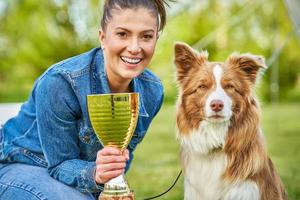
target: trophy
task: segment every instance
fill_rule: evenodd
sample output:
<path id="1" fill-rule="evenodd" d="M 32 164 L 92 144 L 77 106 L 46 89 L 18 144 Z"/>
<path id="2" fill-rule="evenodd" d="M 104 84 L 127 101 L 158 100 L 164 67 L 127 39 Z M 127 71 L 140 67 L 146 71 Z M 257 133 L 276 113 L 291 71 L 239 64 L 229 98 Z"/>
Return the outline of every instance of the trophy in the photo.
<path id="1" fill-rule="evenodd" d="M 87 101 L 89 117 L 93 128 L 99 140 L 103 146 L 109 146 L 117 148 L 121 150 L 121 151 L 125 150 L 131 139 L 135 129 L 137 123 L 139 111 L 139 93 L 112 93 L 110 94 L 105 94 L 87 95 Z M 130 190 L 128 185 L 124 177 L 124 174 L 112 179 L 104 184 L 104 189 L 99 197 L 99 200 L 133 200 L 134 198 L 133 192 Z"/>

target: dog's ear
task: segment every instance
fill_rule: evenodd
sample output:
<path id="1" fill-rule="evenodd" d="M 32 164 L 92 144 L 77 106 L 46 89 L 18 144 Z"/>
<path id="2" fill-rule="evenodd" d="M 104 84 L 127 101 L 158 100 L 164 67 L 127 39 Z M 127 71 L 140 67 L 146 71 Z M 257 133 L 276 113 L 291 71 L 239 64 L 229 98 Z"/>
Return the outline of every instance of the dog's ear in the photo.
<path id="1" fill-rule="evenodd" d="M 235 68 L 237 67 L 238 68 L 243 71 L 249 80 L 254 84 L 259 77 L 258 76 L 259 73 L 267 68 L 264 57 L 262 56 L 249 54 L 249 53 L 244 54 L 240 54 L 234 53 L 228 58 L 227 62 Z"/>
<path id="2" fill-rule="evenodd" d="M 175 54 L 175 62 L 177 74 L 177 81 L 182 82 L 182 81 L 192 67 L 196 65 L 200 66 L 205 62 L 206 62 L 208 58 L 208 54 L 206 51 L 199 53 L 193 49 L 193 48 L 188 45 L 184 43 L 176 42 L 174 46 Z"/>

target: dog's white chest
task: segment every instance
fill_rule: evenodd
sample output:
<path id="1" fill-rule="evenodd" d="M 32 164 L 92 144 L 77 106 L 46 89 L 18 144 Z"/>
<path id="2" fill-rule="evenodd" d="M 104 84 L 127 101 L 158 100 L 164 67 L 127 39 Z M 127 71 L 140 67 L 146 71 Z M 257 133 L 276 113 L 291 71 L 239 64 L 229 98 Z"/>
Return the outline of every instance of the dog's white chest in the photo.
<path id="1" fill-rule="evenodd" d="M 226 187 L 222 181 L 221 177 L 224 172 L 226 163 L 226 159 L 224 154 L 220 152 L 221 153 L 215 153 L 208 156 L 201 156 L 197 155 L 197 156 L 190 154 L 189 155 L 185 154 L 183 149 L 182 158 L 184 163 L 185 179 L 184 183 L 185 185 L 185 200 L 194 200 L 199 199 L 212 200 L 216 200 L 221 197 L 226 193 Z"/>
<path id="2" fill-rule="evenodd" d="M 185 189 L 184 196 L 184 200 L 259 200 L 259 191 L 256 183 L 249 181 L 241 181 L 234 183 L 225 182 L 223 177 L 227 164 L 227 157 L 225 153 L 222 149 L 227 130 L 226 127 L 215 131 L 206 127 L 202 127 L 202 132 L 194 132 L 188 136 L 179 138 L 181 145 L 181 161 L 183 166 L 185 179 L 184 182 Z"/>

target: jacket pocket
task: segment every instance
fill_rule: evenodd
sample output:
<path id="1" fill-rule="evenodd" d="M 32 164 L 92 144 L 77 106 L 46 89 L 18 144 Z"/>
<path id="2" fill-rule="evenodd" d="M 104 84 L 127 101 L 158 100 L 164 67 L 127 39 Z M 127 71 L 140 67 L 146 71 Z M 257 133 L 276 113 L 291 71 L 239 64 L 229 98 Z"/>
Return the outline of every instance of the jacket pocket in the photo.
<path id="1" fill-rule="evenodd" d="M 38 153 L 34 153 L 27 149 L 23 148 L 17 148 L 8 155 L 8 162 L 14 162 L 25 163 L 31 165 L 43 167 L 47 167 L 48 164 L 47 163 L 43 155 Z"/>
<path id="2" fill-rule="evenodd" d="M 23 151 L 24 155 L 36 163 L 40 166 L 44 167 L 48 167 L 46 166 L 48 165 L 43 155 L 41 154 L 36 154 L 26 149 L 23 149 Z"/>

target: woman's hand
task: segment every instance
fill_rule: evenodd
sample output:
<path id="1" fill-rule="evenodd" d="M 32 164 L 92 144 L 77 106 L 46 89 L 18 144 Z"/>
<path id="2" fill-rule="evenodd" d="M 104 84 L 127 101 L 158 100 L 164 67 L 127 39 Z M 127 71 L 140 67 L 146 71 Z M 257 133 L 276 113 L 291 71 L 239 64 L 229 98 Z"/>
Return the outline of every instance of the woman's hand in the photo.
<path id="1" fill-rule="evenodd" d="M 111 147 L 104 147 L 104 148 L 97 152 L 96 164 L 95 175 L 95 179 L 96 183 L 101 184 L 103 184 L 125 172 L 126 161 L 129 160 L 129 152 L 126 148 L 123 153 L 119 149 Z"/>

